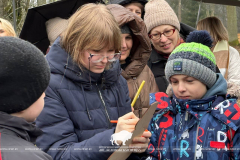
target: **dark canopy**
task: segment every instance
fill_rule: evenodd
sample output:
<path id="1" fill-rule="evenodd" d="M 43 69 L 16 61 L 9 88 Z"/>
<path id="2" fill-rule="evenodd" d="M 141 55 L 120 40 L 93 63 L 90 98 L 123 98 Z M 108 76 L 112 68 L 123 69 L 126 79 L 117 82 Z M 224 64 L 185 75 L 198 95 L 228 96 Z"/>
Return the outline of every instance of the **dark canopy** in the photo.
<path id="1" fill-rule="evenodd" d="M 62 18 L 67 19 L 82 5 L 87 3 L 91 3 L 100 2 L 96 0 L 61 0 L 56 2 L 45 5 L 38 7 L 28 9 L 27 15 L 22 29 L 19 37 L 30 42 L 35 45 L 45 54 L 50 42 L 49 42 L 46 30 L 45 22 L 53 18 L 58 17 Z"/>

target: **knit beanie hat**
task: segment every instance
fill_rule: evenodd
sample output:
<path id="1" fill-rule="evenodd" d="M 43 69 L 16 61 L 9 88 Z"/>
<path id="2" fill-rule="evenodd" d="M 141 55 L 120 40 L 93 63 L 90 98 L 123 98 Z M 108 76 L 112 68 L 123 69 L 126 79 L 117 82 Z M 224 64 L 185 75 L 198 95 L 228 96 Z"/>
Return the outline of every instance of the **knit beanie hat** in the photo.
<path id="1" fill-rule="evenodd" d="M 193 77 L 198 80 L 202 82 L 204 84 L 209 88 L 213 86 L 216 81 L 216 62 L 214 54 L 211 51 L 209 47 L 211 46 L 213 41 L 212 40 L 210 34 L 206 31 L 194 31 L 189 34 L 189 35 L 186 40 L 186 41 L 190 43 L 184 43 L 175 48 L 169 57 L 165 68 L 165 74 L 168 81 L 169 81 L 170 77 L 174 75 L 187 75 Z"/>
<path id="2" fill-rule="evenodd" d="M 68 24 L 68 20 L 67 19 L 63 19 L 59 17 L 55 17 L 57 18 L 53 18 L 49 20 L 45 23 L 46 27 L 46 29 L 49 41 L 50 41 L 50 45 L 52 45 L 59 35 L 66 29 Z"/>
<path id="3" fill-rule="evenodd" d="M 130 28 L 129 28 L 127 24 L 123 25 L 120 29 L 121 29 L 121 33 L 124 34 L 132 34 L 132 32 Z"/>
<path id="4" fill-rule="evenodd" d="M 161 25 L 171 25 L 175 27 L 179 32 L 180 30 L 180 24 L 178 19 L 174 11 L 173 10 L 165 0 L 150 0 L 145 6 L 145 10 L 144 21 L 146 25 L 148 34 L 153 28 L 154 28 Z"/>
<path id="5" fill-rule="evenodd" d="M 48 86 L 50 78 L 50 70 L 47 62 L 45 59 L 44 55 L 40 50 L 30 43 L 21 39 L 12 37 L 0 37 L 0 65 L 1 63 L 0 72 L 0 111 L 5 112 L 10 114 L 19 112 L 24 110 L 31 106 L 34 102 L 38 100 Z"/>

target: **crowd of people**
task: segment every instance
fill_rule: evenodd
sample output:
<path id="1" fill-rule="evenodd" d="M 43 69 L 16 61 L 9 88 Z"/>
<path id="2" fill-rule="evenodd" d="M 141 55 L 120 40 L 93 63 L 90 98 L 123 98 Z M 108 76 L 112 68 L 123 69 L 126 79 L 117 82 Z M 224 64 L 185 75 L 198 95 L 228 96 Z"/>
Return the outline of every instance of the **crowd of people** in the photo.
<path id="1" fill-rule="evenodd" d="M 240 158 L 240 128 L 240 109 L 236 101 L 240 96 L 240 53 L 228 44 L 228 33 L 221 21 L 216 17 L 208 17 L 199 21 L 195 30 L 185 36 L 181 30 L 185 26 L 180 23 L 176 14 L 169 4 L 164 0 L 139 0 L 135 1 L 123 0 L 111 0 L 109 5 L 88 3 L 82 6 L 68 19 L 64 19 L 57 17 L 46 21 L 46 27 L 50 44 L 46 56 L 34 45 L 17 37 L 15 32 L 10 22 L 0 18 L 0 49 L 2 69 L 0 73 L 1 90 L 0 95 L 0 159 L 8 160 L 12 159 L 71 160 L 75 159 L 82 160 L 107 160 L 115 150 L 124 145 L 122 141 L 111 141 L 112 135 L 126 131 L 132 134 L 137 124 L 152 103 L 158 102 L 157 108 L 149 124 L 148 129 L 141 134 L 133 138 L 128 147 L 133 151 L 127 159 L 132 160 L 149 160 L 214 159 L 223 160 Z M 131 104 L 143 80 L 145 83 L 137 100 L 133 107 Z M 99 151 L 103 147 L 113 147 L 113 150 Z M 117 119 L 117 123 L 110 122 Z"/>

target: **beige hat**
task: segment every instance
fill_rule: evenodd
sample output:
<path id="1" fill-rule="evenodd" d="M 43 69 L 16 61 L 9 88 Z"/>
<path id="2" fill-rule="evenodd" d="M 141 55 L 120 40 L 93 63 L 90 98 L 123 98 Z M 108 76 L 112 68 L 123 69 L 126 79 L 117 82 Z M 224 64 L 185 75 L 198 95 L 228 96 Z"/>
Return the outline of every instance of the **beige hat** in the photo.
<path id="1" fill-rule="evenodd" d="M 59 17 L 54 18 L 49 20 L 45 23 L 48 36 L 49 42 L 50 40 L 50 45 L 54 44 L 53 43 L 62 32 L 66 29 L 68 24 L 68 20 L 67 19 L 63 19 Z"/>
<path id="2" fill-rule="evenodd" d="M 180 24 L 178 18 L 173 10 L 165 0 L 150 0 L 145 6 L 145 10 L 144 21 L 146 25 L 148 34 L 153 28 L 154 28 L 161 25 L 171 25 L 173 26 L 180 31 Z"/>

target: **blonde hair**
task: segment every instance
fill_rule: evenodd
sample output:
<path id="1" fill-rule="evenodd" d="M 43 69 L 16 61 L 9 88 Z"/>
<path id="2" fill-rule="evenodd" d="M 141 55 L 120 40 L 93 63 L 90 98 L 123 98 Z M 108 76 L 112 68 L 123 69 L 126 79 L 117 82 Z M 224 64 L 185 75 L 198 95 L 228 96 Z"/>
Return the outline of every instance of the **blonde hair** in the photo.
<path id="1" fill-rule="evenodd" d="M 214 41 L 214 43 L 218 43 L 216 42 L 223 40 L 227 40 L 227 41 L 229 40 L 228 33 L 227 29 L 226 29 L 221 21 L 221 20 L 216 17 L 207 17 L 207 18 L 200 20 L 197 24 L 197 30 L 207 30 L 210 34 L 212 37 Z"/>
<path id="2" fill-rule="evenodd" d="M 100 50 L 106 47 L 113 47 L 117 53 L 121 48 L 121 33 L 117 23 L 111 13 L 106 7 L 106 6 L 102 4 L 98 4 L 88 3 L 90 4 L 83 5 L 80 9 L 70 17 L 67 29 L 62 33 L 62 39 L 61 43 L 63 48 L 70 54 L 75 62 L 80 66 L 84 64 L 83 59 L 83 52 L 89 49 L 94 50 Z"/>
<path id="3" fill-rule="evenodd" d="M 8 21 L 4 19 L 0 18 L 0 23 L 1 23 L 3 28 L 7 33 L 8 36 L 17 37 L 14 29 L 11 23 Z"/>

